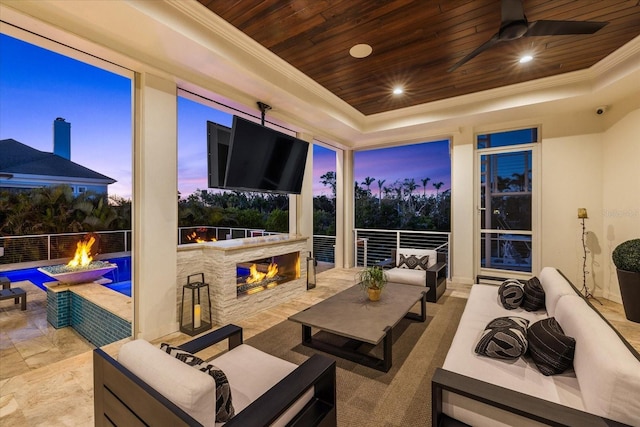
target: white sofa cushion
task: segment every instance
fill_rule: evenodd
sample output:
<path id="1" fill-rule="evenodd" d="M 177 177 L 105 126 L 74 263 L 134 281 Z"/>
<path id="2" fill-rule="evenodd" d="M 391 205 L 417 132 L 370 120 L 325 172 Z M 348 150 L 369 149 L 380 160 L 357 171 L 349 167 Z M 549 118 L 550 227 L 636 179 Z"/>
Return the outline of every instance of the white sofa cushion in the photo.
<path id="1" fill-rule="evenodd" d="M 566 334 L 576 339 L 576 346 L 573 364 L 583 395 L 586 411 L 632 425 L 640 425 L 640 362 L 636 359 L 614 331 L 606 323 L 582 298 L 576 295 L 566 295 L 558 299 L 555 317 Z"/>
<path id="2" fill-rule="evenodd" d="M 492 359 L 474 354 L 474 347 L 488 322 L 496 318 L 504 316 L 519 316 L 527 319 L 532 323 L 547 317 L 547 313 L 543 311 L 529 312 L 521 308 L 510 310 L 504 309 L 499 301 L 498 286 L 477 284 L 472 286 L 469 298 L 451 345 L 443 365 L 444 369 L 550 401 L 572 407 L 584 411 L 579 384 L 572 370 L 557 376 L 542 376 L 533 362 L 527 356 L 511 361 Z M 466 411 L 461 405 L 465 405 L 457 395 L 446 394 L 443 407 L 446 414 L 470 425 L 479 425 L 472 412 Z M 510 421 L 502 421 L 506 426 Z M 489 423 L 486 425 L 499 425 Z"/>
<path id="3" fill-rule="evenodd" d="M 429 268 L 433 266 L 437 263 L 437 252 L 434 250 L 430 250 L 410 248 L 398 248 L 396 252 L 396 258 L 395 263 L 398 267 L 400 263 L 400 256 L 401 254 L 406 256 L 413 255 L 420 257 L 427 255 L 429 256 L 427 267 Z"/>
<path id="4" fill-rule="evenodd" d="M 142 380 L 205 426 L 211 427 L 215 425 L 215 412 L 216 402 L 215 381 L 208 375 L 184 363 L 159 349 L 145 340 L 139 339 L 124 344 L 121 348 L 117 358 L 118 362 L 131 371 Z"/>
<path id="5" fill-rule="evenodd" d="M 561 296 L 568 295 L 576 295 L 574 288 L 567 281 L 556 268 L 550 267 L 544 267 L 538 277 L 545 293 L 545 308 L 550 317 L 554 317 L 557 303 Z"/>
<path id="6" fill-rule="evenodd" d="M 414 270 L 395 267 L 384 271 L 388 282 L 396 283 L 409 284 L 419 286 L 426 286 L 426 271 L 422 270 Z"/>
<path id="7" fill-rule="evenodd" d="M 297 368 L 295 364 L 265 353 L 246 344 L 242 344 L 234 349 L 215 358 L 212 362 L 219 368 L 224 371 L 230 384 L 234 407 L 237 414 L 281 380 Z M 276 420 L 272 426 L 284 426 L 296 415 L 313 396 L 313 388 L 310 388 L 301 398 Z"/>

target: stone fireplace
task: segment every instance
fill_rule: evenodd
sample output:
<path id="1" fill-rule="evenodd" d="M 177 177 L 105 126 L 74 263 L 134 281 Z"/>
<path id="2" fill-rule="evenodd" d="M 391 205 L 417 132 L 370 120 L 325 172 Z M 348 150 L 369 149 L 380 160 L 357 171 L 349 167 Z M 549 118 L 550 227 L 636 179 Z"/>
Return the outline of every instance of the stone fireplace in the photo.
<path id="1" fill-rule="evenodd" d="M 210 284 L 212 318 L 215 324 L 222 325 L 239 320 L 247 316 L 279 304 L 306 291 L 306 263 L 300 261 L 307 250 L 307 237 L 284 235 L 265 236 L 181 245 L 178 249 L 177 295 L 181 295 L 183 286 L 188 275 L 203 272 L 205 276 L 205 282 Z M 247 284 L 247 278 L 250 274 L 253 265 L 259 280 Z M 278 270 L 268 278 L 270 266 L 273 271 L 274 267 Z M 178 310 L 180 301 L 175 301 Z"/>

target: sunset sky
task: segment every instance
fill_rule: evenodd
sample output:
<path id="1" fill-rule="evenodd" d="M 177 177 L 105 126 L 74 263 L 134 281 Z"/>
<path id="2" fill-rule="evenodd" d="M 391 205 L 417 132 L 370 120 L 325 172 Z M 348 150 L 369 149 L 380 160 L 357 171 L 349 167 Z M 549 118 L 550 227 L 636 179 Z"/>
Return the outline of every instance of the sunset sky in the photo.
<path id="1" fill-rule="evenodd" d="M 109 186 L 109 193 L 126 198 L 131 198 L 132 133 L 131 126 L 131 80 L 123 77 L 0 34 L 0 139 L 11 138 L 42 151 L 53 152 L 53 121 L 60 116 L 71 124 L 71 160 L 118 181 Z M 440 181 L 445 182 L 440 191 L 450 189 L 450 165 L 448 140 L 393 148 L 355 152 L 355 180 L 361 182 L 367 176 L 386 181 L 385 186 L 412 177 L 420 187 L 422 178 L 430 177 L 427 193 L 436 191 L 431 184 Z M 196 190 L 207 188 L 207 158 L 206 124 L 207 120 L 231 127 L 232 116 L 190 100 L 178 98 L 178 184 L 180 193 L 185 196 Z M 314 145 L 314 194 L 330 195 L 330 189 L 321 185 L 319 177 L 328 171 L 335 171 L 335 152 Z M 377 195 L 377 183 L 371 186 Z"/>

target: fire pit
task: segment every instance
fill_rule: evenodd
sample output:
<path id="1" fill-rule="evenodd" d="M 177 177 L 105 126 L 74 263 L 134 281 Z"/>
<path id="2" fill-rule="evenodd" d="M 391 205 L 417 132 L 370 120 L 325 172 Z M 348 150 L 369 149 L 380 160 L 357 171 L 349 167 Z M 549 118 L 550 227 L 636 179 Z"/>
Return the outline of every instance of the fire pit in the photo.
<path id="1" fill-rule="evenodd" d="M 118 265 L 103 261 L 93 261 L 92 257 L 90 254 L 91 247 L 95 242 L 95 237 L 91 236 L 86 240 L 78 241 L 76 251 L 74 257 L 68 264 L 57 265 L 38 268 L 38 270 L 59 282 L 67 284 L 74 284 L 91 282 L 101 277 L 105 274 L 117 268 Z"/>

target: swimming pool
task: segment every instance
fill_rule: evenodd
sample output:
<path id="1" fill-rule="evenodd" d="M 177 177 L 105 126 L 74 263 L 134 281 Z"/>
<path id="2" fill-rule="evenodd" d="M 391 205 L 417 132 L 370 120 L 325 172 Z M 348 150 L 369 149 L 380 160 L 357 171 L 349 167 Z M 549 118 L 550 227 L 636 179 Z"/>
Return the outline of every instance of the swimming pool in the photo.
<path id="1" fill-rule="evenodd" d="M 117 258 L 102 260 L 116 264 L 117 268 L 106 274 L 105 278 L 112 280 L 112 283 L 103 285 L 126 296 L 131 297 L 131 257 L 119 257 Z M 6 277 L 12 282 L 28 280 L 40 288 L 46 291 L 44 283 L 52 281 L 52 278 L 34 268 L 30 268 L 3 272 L 0 272 L 0 276 Z"/>

